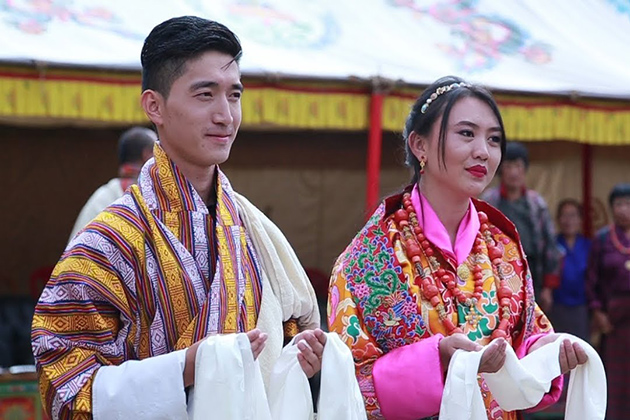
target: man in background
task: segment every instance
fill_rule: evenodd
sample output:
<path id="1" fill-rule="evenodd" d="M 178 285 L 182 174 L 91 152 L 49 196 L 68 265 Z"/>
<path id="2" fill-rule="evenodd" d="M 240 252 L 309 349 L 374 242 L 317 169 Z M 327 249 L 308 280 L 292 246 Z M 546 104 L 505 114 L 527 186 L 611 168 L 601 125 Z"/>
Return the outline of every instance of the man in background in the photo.
<path id="1" fill-rule="evenodd" d="M 501 182 L 499 187 L 487 190 L 481 198 L 498 209 L 516 225 L 529 266 L 533 282 L 536 301 L 545 312 L 550 311 L 553 301 L 552 289 L 558 288 L 561 252 L 556 245 L 553 223 L 546 203 L 543 197 L 535 191 L 526 188 L 526 176 L 529 165 L 528 151 L 522 143 L 508 141 L 504 158 L 499 170 Z"/>
<path id="2" fill-rule="evenodd" d="M 104 209 L 123 195 L 124 191 L 131 185 L 137 182 L 137 178 L 144 163 L 153 156 L 153 147 L 157 137 L 153 130 L 143 127 L 132 127 L 123 133 L 118 142 L 118 154 L 119 164 L 118 177 L 111 180 L 97 189 L 88 200 L 80 212 L 74 225 L 69 239 L 71 239 Z"/>

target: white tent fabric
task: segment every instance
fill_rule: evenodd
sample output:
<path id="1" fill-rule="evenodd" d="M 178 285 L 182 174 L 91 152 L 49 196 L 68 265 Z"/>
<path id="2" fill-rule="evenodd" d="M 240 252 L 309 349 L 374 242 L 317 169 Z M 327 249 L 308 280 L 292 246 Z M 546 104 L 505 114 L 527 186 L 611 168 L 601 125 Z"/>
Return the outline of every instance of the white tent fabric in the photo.
<path id="1" fill-rule="evenodd" d="M 381 77 L 413 84 L 427 84 L 443 75 L 456 74 L 494 88 L 519 91 L 630 98 L 630 3 L 626 0 L 504 0 L 318 0 L 171 0 L 158 2 L 146 0 L 53 0 L 40 2 L 22 1 L 1 2 L 0 12 L 0 62 L 32 62 L 106 68 L 138 69 L 142 42 L 153 26 L 173 16 L 196 15 L 222 22 L 239 35 L 244 47 L 243 74 L 336 79 Z"/>

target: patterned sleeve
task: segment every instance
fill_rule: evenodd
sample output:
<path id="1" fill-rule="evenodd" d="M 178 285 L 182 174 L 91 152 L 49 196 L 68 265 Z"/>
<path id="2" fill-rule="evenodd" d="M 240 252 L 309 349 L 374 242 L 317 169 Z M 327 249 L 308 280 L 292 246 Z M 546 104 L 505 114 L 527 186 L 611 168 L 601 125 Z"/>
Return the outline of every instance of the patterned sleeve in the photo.
<path id="1" fill-rule="evenodd" d="M 346 286 L 346 280 L 343 271 L 343 258 L 340 258 L 333 271 L 329 293 L 328 304 L 328 317 L 329 331 L 337 333 L 345 344 L 351 349 L 354 358 L 357 378 L 366 406 L 369 420 L 383 419 L 375 391 L 373 375 L 374 363 L 383 353 L 372 336 L 368 333 L 361 314 L 351 293 Z"/>
<path id="2" fill-rule="evenodd" d="M 543 334 L 543 335 L 548 334 L 554 333 L 552 325 L 545 313 L 541 310 L 537 303 L 534 303 L 533 315 L 530 321 L 529 320 L 530 325 L 525 328 L 531 329 L 531 336 Z M 529 315 L 524 314 L 525 318 Z M 527 319 L 523 321 L 528 322 Z"/>
<path id="3" fill-rule="evenodd" d="M 74 241 L 75 245 L 68 249 L 54 270 L 51 278 L 45 288 L 35 309 L 32 327 L 32 346 L 38 372 L 41 396 L 47 412 L 52 419 L 92 419 L 92 386 L 95 374 L 100 366 L 122 363 L 130 350 L 124 346 L 133 318 L 124 288 L 121 283 L 117 270 L 108 260 L 105 254 L 96 247 Z M 84 232 L 79 237 L 90 235 Z"/>

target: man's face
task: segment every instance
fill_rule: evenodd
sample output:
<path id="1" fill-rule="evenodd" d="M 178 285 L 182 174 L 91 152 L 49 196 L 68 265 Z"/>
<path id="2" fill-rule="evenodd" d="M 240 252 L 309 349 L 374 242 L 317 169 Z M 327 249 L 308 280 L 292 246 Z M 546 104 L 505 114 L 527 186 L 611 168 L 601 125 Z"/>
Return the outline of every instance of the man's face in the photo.
<path id="1" fill-rule="evenodd" d="M 505 161 L 501 164 L 500 173 L 502 182 L 505 187 L 511 190 L 520 189 L 525 187 L 526 179 L 526 167 L 524 161 L 521 159 L 510 161 Z"/>
<path id="2" fill-rule="evenodd" d="M 240 79 L 240 68 L 230 55 L 221 52 L 211 51 L 187 62 L 184 74 L 173 82 L 167 99 L 163 101 L 161 111 L 161 121 L 156 122 L 160 133 L 161 144 L 172 160 L 181 165 L 203 169 L 225 162 L 228 158 L 231 148 L 241 123 L 241 97 L 243 88 Z"/>
<path id="3" fill-rule="evenodd" d="M 612 207 L 613 219 L 615 223 L 624 228 L 630 228 L 630 197 L 619 197 L 614 199 L 612 203 Z"/>

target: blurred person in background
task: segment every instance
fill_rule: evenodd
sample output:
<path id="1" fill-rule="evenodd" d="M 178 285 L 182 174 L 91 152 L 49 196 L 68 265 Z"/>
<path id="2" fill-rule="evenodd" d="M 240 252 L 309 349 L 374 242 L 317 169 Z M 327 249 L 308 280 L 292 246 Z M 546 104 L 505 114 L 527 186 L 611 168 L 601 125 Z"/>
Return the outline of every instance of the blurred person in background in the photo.
<path id="1" fill-rule="evenodd" d="M 106 184 L 98 188 L 90 197 L 80 212 L 75 223 L 70 236 L 70 240 L 102 211 L 108 206 L 121 197 L 128 187 L 136 182 L 143 164 L 153 156 L 153 147 L 157 137 L 153 130 L 143 127 L 132 127 L 124 132 L 120 137 L 118 143 L 118 158 L 119 162 L 118 177 L 112 179 Z"/>
<path id="2" fill-rule="evenodd" d="M 589 262 L 587 280 L 587 296 L 593 319 L 593 327 L 604 335 L 603 342 L 603 360 L 607 371 L 608 395 L 607 420 L 624 420 L 629 418 L 630 408 L 630 184 L 624 183 L 614 186 L 609 196 L 609 201 L 614 223 L 599 230 L 593 242 Z"/>
<path id="3" fill-rule="evenodd" d="M 550 318 L 556 331 L 569 333 L 589 342 L 589 320 L 586 293 L 586 277 L 588 260 L 592 242 L 581 234 L 583 215 L 582 205 L 574 199 L 565 199 L 560 202 L 557 209 L 557 220 L 559 231 L 556 239 L 558 246 L 563 253 L 559 287 L 553 291 L 553 304 Z"/>
<path id="4" fill-rule="evenodd" d="M 498 171 L 501 182 L 499 187 L 490 189 L 482 194 L 481 199 L 499 209 L 517 228 L 533 279 L 535 298 L 542 310 L 546 312 L 550 310 L 553 299 L 552 290 L 559 285 L 559 271 L 561 254 L 556 244 L 553 222 L 545 200 L 539 193 L 526 187 L 526 176 L 529 165 L 529 155 L 526 147 L 521 142 L 507 142 L 504 159 Z"/>

